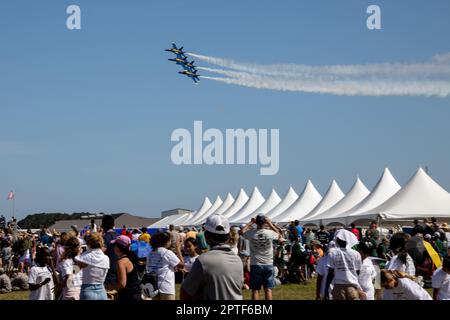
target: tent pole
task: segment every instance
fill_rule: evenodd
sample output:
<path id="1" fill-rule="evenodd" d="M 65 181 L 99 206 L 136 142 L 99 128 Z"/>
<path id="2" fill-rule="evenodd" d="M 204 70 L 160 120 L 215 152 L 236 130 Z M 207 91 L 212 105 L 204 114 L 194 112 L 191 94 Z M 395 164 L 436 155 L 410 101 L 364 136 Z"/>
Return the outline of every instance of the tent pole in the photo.
<path id="1" fill-rule="evenodd" d="M 378 213 L 377 219 L 377 223 L 381 231 L 381 235 L 382 233 L 382 220 L 380 215 Z"/>

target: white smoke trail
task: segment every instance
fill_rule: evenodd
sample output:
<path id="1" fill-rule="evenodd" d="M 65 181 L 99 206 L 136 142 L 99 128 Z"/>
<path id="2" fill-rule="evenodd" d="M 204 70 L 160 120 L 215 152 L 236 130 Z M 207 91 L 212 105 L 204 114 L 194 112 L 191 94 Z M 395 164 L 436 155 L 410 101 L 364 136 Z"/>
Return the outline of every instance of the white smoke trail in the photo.
<path id="1" fill-rule="evenodd" d="M 381 75 L 398 76 L 407 76 L 412 75 L 421 76 L 425 75 L 442 76 L 450 76 L 450 53 L 435 56 L 430 62 L 418 63 L 386 63 L 354 65 L 336 65 L 312 66 L 297 64 L 275 64 L 265 65 L 235 62 L 234 60 L 189 53 L 189 54 L 198 59 L 214 65 L 240 71 L 265 75 L 269 75 L 291 77 L 314 75 L 343 76 L 377 76 Z"/>
<path id="2" fill-rule="evenodd" d="M 226 78 L 212 77 L 205 78 L 226 83 L 262 89 L 323 93 L 341 95 L 361 95 L 384 96 L 392 95 L 429 96 L 446 97 L 450 95 L 450 53 L 436 56 L 429 62 L 410 64 L 391 63 L 363 65 L 321 66 L 289 65 L 262 65 L 238 63 L 227 59 L 191 54 L 200 60 L 233 70 L 201 67 L 203 71 L 224 75 Z"/>
<path id="3" fill-rule="evenodd" d="M 197 69 L 213 73 L 225 75 L 229 77 L 241 78 L 242 77 L 246 75 L 248 75 L 250 76 L 251 74 L 243 72 L 232 71 L 228 70 L 214 68 L 202 67 L 197 67 Z"/>
<path id="4" fill-rule="evenodd" d="M 379 81 L 375 80 L 361 81 L 345 80 L 333 81 L 299 80 L 301 79 L 294 80 L 256 76 L 249 78 L 230 78 L 208 77 L 203 78 L 226 83 L 261 89 L 267 89 L 285 91 L 297 91 L 311 93 L 316 93 L 342 95 L 354 96 L 358 95 L 373 96 L 385 96 L 398 95 L 415 96 L 419 95 L 424 96 L 433 96 L 446 97 L 450 95 L 450 82 L 438 81 L 385 81 L 387 80 Z"/>

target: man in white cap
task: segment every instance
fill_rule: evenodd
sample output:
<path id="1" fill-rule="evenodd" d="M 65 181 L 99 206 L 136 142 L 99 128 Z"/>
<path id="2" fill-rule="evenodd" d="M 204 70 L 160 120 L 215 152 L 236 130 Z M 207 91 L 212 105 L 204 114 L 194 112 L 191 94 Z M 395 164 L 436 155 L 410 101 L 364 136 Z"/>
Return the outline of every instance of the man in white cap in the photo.
<path id="1" fill-rule="evenodd" d="M 359 284 L 358 276 L 361 269 L 362 262 L 360 254 L 351 248 L 359 242 L 356 237 L 352 232 L 342 229 L 336 232 L 335 237 L 335 241 L 337 245 L 337 249 L 329 253 L 328 261 L 327 265 L 329 269 L 326 284 L 324 298 L 328 299 L 329 286 L 333 280 L 334 285 L 332 291 L 332 300 L 351 300 L 366 299 L 366 296 Z"/>
<path id="2" fill-rule="evenodd" d="M 243 272 L 241 259 L 232 251 L 228 243 L 230 234 L 230 226 L 227 218 L 221 215 L 212 215 L 208 217 L 204 226 L 205 232 L 205 237 L 210 247 L 209 251 L 200 255 L 195 261 L 187 277 L 183 283 L 180 292 L 180 298 L 183 300 L 242 300 Z"/>

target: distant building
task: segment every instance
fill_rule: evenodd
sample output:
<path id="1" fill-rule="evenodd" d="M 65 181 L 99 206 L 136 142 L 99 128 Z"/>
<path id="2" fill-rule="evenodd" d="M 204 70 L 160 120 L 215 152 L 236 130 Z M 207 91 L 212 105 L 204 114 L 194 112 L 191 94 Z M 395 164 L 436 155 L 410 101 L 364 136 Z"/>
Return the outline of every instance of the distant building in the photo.
<path id="1" fill-rule="evenodd" d="M 193 211 L 188 209 L 176 208 L 177 209 L 173 209 L 164 211 L 161 212 L 161 218 L 164 218 L 168 216 L 176 215 L 180 215 L 192 213 Z"/>
<path id="2" fill-rule="evenodd" d="M 136 216 L 126 213 L 120 213 L 116 214 L 111 214 L 115 219 L 115 224 L 116 228 L 122 228 L 124 225 L 128 228 L 137 228 L 146 227 L 151 225 L 161 219 L 159 218 L 149 218 Z M 102 216 L 87 216 L 83 219 L 71 220 L 62 220 L 58 221 L 53 225 L 49 227 L 50 231 L 54 229 L 59 232 L 65 232 L 71 230 L 71 225 L 77 225 L 78 230 L 82 230 L 90 224 L 91 219 L 94 219 L 95 224 L 99 227 L 101 226 Z"/>

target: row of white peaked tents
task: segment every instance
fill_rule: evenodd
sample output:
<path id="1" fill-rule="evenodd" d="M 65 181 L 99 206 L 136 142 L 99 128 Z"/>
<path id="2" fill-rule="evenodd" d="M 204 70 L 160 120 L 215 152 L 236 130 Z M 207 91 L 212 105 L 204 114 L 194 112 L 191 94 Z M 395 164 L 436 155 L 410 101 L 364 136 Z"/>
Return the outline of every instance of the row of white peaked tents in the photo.
<path id="1" fill-rule="evenodd" d="M 170 224 L 181 226 L 201 225 L 206 221 L 207 217 L 213 214 L 220 214 L 228 218 L 231 223 L 236 224 L 246 223 L 258 214 L 263 213 L 277 223 L 287 223 L 294 220 L 299 220 L 302 225 L 347 225 L 353 222 L 362 225 L 367 225 L 369 221 L 378 219 L 397 222 L 433 216 L 443 219 L 450 219 L 450 194 L 432 179 L 423 169 L 419 168 L 412 178 L 401 188 L 387 167 L 371 192 L 358 177 L 348 193 L 345 195 L 333 179 L 323 198 L 309 179 L 304 189 L 299 196 L 291 186 L 282 199 L 273 188 L 267 199 L 262 196 L 257 187 L 254 188 L 250 198 L 242 188 L 235 200 L 229 193 L 223 202 L 219 195 L 213 203 L 206 197 L 199 209 L 190 214 L 181 214 L 164 218 L 151 226 L 153 228 L 163 228 Z"/>

